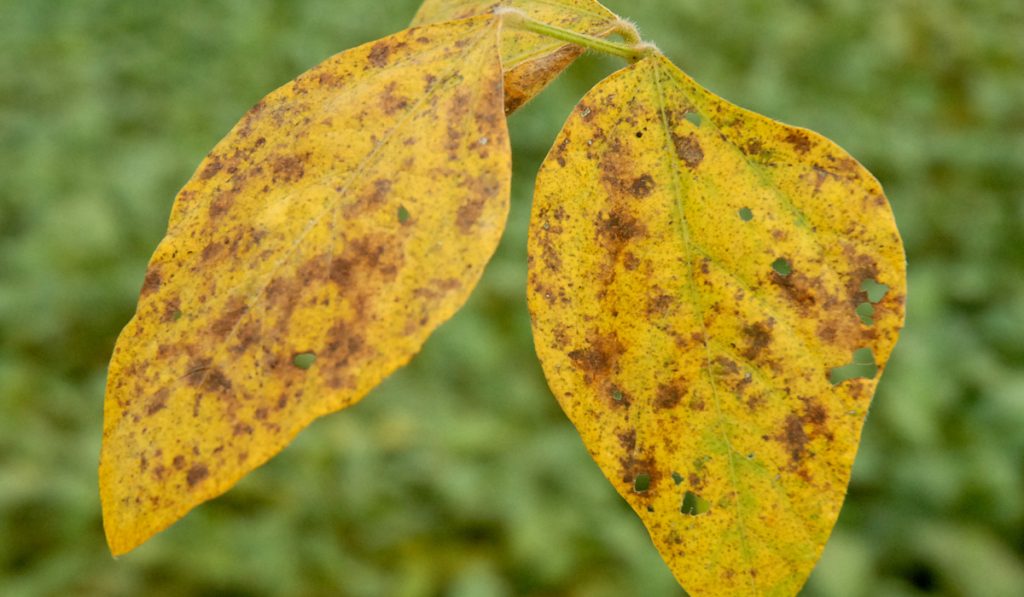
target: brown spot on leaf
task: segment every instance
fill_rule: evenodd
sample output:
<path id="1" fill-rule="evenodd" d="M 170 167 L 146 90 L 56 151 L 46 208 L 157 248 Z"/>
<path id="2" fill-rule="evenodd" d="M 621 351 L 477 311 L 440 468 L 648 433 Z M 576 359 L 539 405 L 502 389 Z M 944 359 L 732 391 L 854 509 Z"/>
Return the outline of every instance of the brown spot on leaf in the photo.
<path id="1" fill-rule="evenodd" d="M 662 409 L 670 409 L 677 406 L 681 400 L 685 392 L 678 381 L 671 384 L 660 384 L 658 388 L 656 397 L 654 401 L 655 408 Z"/>
<path id="2" fill-rule="evenodd" d="M 375 67 L 380 68 L 386 66 L 392 50 L 391 42 L 385 40 L 378 42 L 372 46 L 368 56 L 369 63 Z"/>
<path id="3" fill-rule="evenodd" d="M 216 195 L 211 202 L 208 209 L 208 212 L 211 219 L 218 219 L 229 211 L 235 201 L 235 193 L 231 192 L 221 192 Z"/>
<path id="4" fill-rule="evenodd" d="M 369 235 L 351 241 L 346 246 L 341 255 L 335 257 L 329 266 L 329 278 L 345 292 L 353 295 L 354 291 L 348 289 L 354 285 L 364 284 L 368 278 L 380 277 L 388 281 L 393 280 L 405 260 L 400 243 L 384 235 Z M 317 256 L 309 264 L 314 268 L 322 258 Z"/>
<path id="5" fill-rule="evenodd" d="M 371 189 L 349 205 L 345 206 L 344 211 L 346 216 L 352 218 L 357 217 L 364 212 L 377 208 L 385 204 L 388 196 L 391 191 L 393 182 L 390 179 L 380 178 L 374 181 Z"/>
<path id="6" fill-rule="evenodd" d="M 804 133 L 798 130 L 792 129 L 787 135 L 784 140 L 791 145 L 798 153 L 803 154 L 808 153 L 811 147 L 811 142 L 808 136 Z"/>
<path id="7" fill-rule="evenodd" d="M 209 159 L 210 160 L 200 174 L 200 180 L 208 180 L 217 174 L 224 166 L 220 159 L 220 157 L 212 154 Z"/>
<path id="8" fill-rule="evenodd" d="M 147 271 L 144 280 L 141 291 L 141 295 L 145 296 L 159 290 L 162 284 L 162 279 L 159 271 L 154 268 Z"/>
<path id="9" fill-rule="evenodd" d="M 303 177 L 305 173 L 305 165 L 311 154 L 307 153 L 302 155 L 280 156 L 273 160 L 272 167 L 275 182 L 286 183 L 297 181 Z"/>
<path id="10" fill-rule="evenodd" d="M 457 214 L 456 224 L 462 234 L 467 234 L 471 231 L 474 224 L 476 224 L 483 212 L 485 204 L 486 198 L 482 197 L 476 197 L 469 200 L 458 208 Z"/>
<path id="11" fill-rule="evenodd" d="M 752 325 L 744 326 L 743 333 L 747 340 L 748 344 L 747 348 L 743 350 L 742 356 L 751 361 L 757 360 L 762 353 L 770 344 L 772 340 L 772 331 L 774 327 L 774 322 L 770 319 L 764 322 L 758 322 Z"/>
<path id="12" fill-rule="evenodd" d="M 397 112 L 406 108 L 409 104 L 407 98 L 394 94 L 398 84 L 392 80 L 385 88 L 380 97 L 380 105 L 385 114 L 390 116 Z"/>
<path id="13" fill-rule="evenodd" d="M 248 307 L 240 297 L 234 297 L 228 304 L 223 314 L 211 325 L 210 329 L 216 336 L 223 337 L 229 335 L 234 329 L 239 321 L 248 311 Z"/>
<path id="14" fill-rule="evenodd" d="M 150 399 L 146 407 L 145 412 L 146 416 L 151 416 L 164 409 L 166 406 L 169 395 L 169 391 L 167 388 L 163 388 L 153 395 Z"/>
<path id="15" fill-rule="evenodd" d="M 186 477 L 187 482 L 190 488 L 194 486 L 208 477 L 209 473 L 207 466 L 203 464 L 194 464 L 188 471 Z"/>
<path id="16" fill-rule="evenodd" d="M 643 198 L 649 196 L 652 192 L 655 186 L 654 178 L 649 174 L 643 174 L 643 175 L 635 179 L 630 186 L 630 191 L 634 197 Z"/>
<path id="17" fill-rule="evenodd" d="M 617 358 L 625 352 L 625 348 L 614 333 L 609 335 L 593 335 L 587 348 L 571 351 L 568 355 L 575 365 L 586 374 L 594 378 L 607 375 L 612 370 Z"/>
<path id="18" fill-rule="evenodd" d="M 815 296 L 820 289 L 820 278 L 812 279 L 802 273 L 794 271 L 784 276 L 773 270 L 771 274 L 771 282 L 783 290 L 792 302 L 796 303 L 802 314 L 806 314 L 817 302 Z"/>
<path id="19" fill-rule="evenodd" d="M 633 428 L 627 431 L 619 432 L 617 435 L 620 445 L 626 452 L 631 453 L 635 450 L 636 444 L 636 432 Z"/>
<path id="20" fill-rule="evenodd" d="M 161 323 L 169 323 L 175 321 L 181 317 L 182 313 L 180 309 L 180 300 L 176 298 L 165 302 L 164 311 L 161 317 Z"/>
<path id="21" fill-rule="evenodd" d="M 802 461 L 805 453 L 805 449 L 809 439 L 804 429 L 802 421 L 800 417 L 794 414 L 790 414 L 786 418 L 783 429 L 778 438 L 786 447 L 794 464 Z"/>
<path id="22" fill-rule="evenodd" d="M 201 253 L 200 257 L 202 261 L 207 262 L 216 258 L 224 249 L 224 245 L 217 242 L 211 242 L 206 245 Z"/>
<path id="23" fill-rule="evenodd" d="M 697 168 L 702 162 L 704 158 L 704 153 L 696 134 L 692 133 L 684 136 L 672 133 L 672 138 L 678 158 L 684 162 L 688 168 L 693 169 Z"/>
<path id="24" fill-rule="evenodd" d="M 630 214 L 620 211 L 613 211 L 600 216 L 597 225 L 597 235 L 606 245 L 620 246 L 632 239 L 646 234 L 646 228 L 642 223 Z"/>
<path id="25" fill-rule="evenodd" d="M 183 455 L 176 455 L 173 460 L 173 465 L 176 470 L 183 470 L 186 464 L 185 459 Z"/>
<path id="26" fill-rule="evenodd" d="M 673 296 L 666 294 L 660 294 L 649 299 L 646 309 L 647 317 L 666 316 L 676 300 Z M 627 263 L 626 268 L 630 269 Z"/>
<path id="27" fill-rule="evenodd" d="M 748 141 L 748 143 L 743 147 L 744 152 L 748 155 L 757 155 L 761 154 L 764 149 L 763 144 L 761 140 L 756 138 Z"/>

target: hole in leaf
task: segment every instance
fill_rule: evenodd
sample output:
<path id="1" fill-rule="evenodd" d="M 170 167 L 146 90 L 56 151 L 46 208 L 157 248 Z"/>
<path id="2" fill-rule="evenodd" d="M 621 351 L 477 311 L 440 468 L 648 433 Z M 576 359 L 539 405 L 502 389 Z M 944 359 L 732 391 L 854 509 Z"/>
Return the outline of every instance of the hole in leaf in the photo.
<path id="1" fill-rule="evenodd" d="M 888 286 L 880 283 L 875 280 L 869 278 L 864 280 L 860 289 L 866 293 L 869 301 L 872 303 L 878 303 L 883 300 L 889 290 Z"/>
<path id="2" fill-rule="evenodd" d="M 875 307 L 869 302 L 864 302 L 857 306 L 856 312 L 865 326 L 870 326 L 874 325 L 874 321 Z"/>
<path id="3" fill-rule="evenodd" d="M 635 478 L 634 483 L 634 491 L 638 493 L 642 493 L 647 491 L 650 488 L 651 480 L 650 474 L 642 473 Z"/>
<path id="4" fill-rule="evenodd" d="M 617 402 L 623 401 L 624 397 L 623 392 L 616 387 L 613 387 L 611 393 L 613 399 Z"/>
<path id="5" fill-rule="evenodd" d="M 637 131 L 635 135 L 637 139 L 638 138 L 642 138 L 644 133 L 642 132 L 644 131 Z"/>
<path id="6" fill-rule="evenodd" d="M 792 273 L 792 268 L 791 264 L 787 259 L 783 258 L 779 258 L 772 263 L 772 267 L 774 271 L 778 274 L 783 277 L 788 276 Z"/>
<path id="7" fill-rule="evenodd" d="M 707 513 L 710 509 L 710 503 L 691 491 L 686 491 L 682 501 L 681 512 L 686 515 L 695 516 Z"/>
<path id="8" fill-rule="evenodd" d="M 293 365 L 299 369 L 308 370 L 316 362 L 316 354 L 310 352 L 296 354 L 293 358 Z"/>
<path id="9" fill-rule="evenodd" d="M 862 348 L 854 352 L 851 363 L 844 366 L 832 369 L 830 376 L 830 381 L 834 386 L 849 380 L 861 378 L 872 379 L 878 373 L 878 368 L 875 362 L 873 353 L 870 348 Z"/>
<path id="10" fill-rule="evenodd" d="M 180 310 L 175 309 L 171 315 L 172 319 L 172 321 L 176 321 L 180 320 L 183 316 L 183 312 Z"/>
<path id="11" fill-rule="evenodd" d="M 744 207 L 739 210 L 739 216 L 743 222 L 747 222 L 751 221 L 754 216 L 753 212 L 750 208 Z"/>
<path id="12" fill-rule="evenodd" d="M 682 483 L 683 479 L 682 475 L 681 475 L 677 472 L 673 472 L 671 476 L 675 484 L 678 485 Z"/>
<path id="13" fill-rule="evenodd" d="M 404 205 L 399 207 L 397 213 L 397 218 L 400 223 L 404 224 L 409 220 L 411 216 L 410 212 L 406 209 Z"/>
<path id="14" fill-rule="evenodd" d="M 697 127 L 701 126 L 703 120 L 702 116 L 698 113 L 694 111 L 688 111 L 686 114 L 685 119 L 692 124 Z"/>

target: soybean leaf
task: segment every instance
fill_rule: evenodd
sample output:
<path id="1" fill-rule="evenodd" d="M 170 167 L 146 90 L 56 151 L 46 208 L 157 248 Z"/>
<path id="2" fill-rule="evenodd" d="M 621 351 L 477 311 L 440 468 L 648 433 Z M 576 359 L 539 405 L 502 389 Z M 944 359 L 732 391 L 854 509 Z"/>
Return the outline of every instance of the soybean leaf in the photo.
<path id="1" fill-rule="evenodd" d="M 693 595 L 793 595 L 799 590 L 819 557 L 841 508 L 869 402 L 904 320 L 905 258 L 890 207 L 877 181 L 849 155 L 819 134 L 779 123 L 733 106 L 702 88 L 662 57 L 653 55 L 607 78 L 585 97 L 568 120 L 538 175 L 529 242 L 529 304 L 533 319 L 536 348 L 553 391 L 605 475 L 639 515 L 679 581 Z M 886 285 L 887 293 L 871 297 L 873 321 L 868 325 L 856 312 L 874 285 Z M 862 369 L 837 376 L 851 361 Z"/>
<path id="2" fill-rule="evenodd" d="M 510 0 L 503 2 L 492 0 L 425 0 L 413 21 L 413 26 L 488 13 L 498 6 L 518 9 L 531 18 L 570 31 L 601 37 L 611 34 L 619 23 L 619 18 L 595 0 Z M 505 75 L 506 112 L 510 114 L 533 98 L 584 52 L 581 47 L 527 31 L 505 28 L 502 33 L 501 52 Z"/>
<path id="3" fill-rule="evenodd" d="M 507 217 L 510 179 L 510 151 L 504 113 L 496 18 L 481 17 L 405 31 L 332 57 L 260 101 L 213 150 L 175 200 L 168 231 L 149 265 L 135 317 L 120 335 L 109 369 L 100 477 L 104 524 L 111 549 L 116 555 L 132 549 L 200 503 L 218 495 L 285 447 L 311 420 L 353 404 L 417 352 L 430 333 L 464 303 L 497 245 Z"/>

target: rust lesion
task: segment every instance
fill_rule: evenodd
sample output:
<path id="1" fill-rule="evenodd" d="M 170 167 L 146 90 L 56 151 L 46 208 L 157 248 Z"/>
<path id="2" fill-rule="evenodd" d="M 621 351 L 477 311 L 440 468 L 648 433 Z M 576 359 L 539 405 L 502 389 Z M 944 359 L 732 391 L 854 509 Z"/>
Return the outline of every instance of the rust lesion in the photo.
<path id="1" fill-rule="evenodd" d="M 632 195 L 637 198 L 644 198 L 650 195 L 656 186 L 656 183 L 651 175 L 646 173 L 636 178 L 635 178 L 629 186 L 629 190 Z"/>
<path id="2" fill-rule="evenodd" d="M 161 288 L 163 280 L 160 272 L 158 268 L 154 266 L 147 271 L 141 290 L 141 296 L 144 297 L 157 291 Z"/>
<path id="3" fill-rule="evenodd" d="M 170 392 L 167 388 L 162 388 L 150 397 L 145 408 L 145 416 L 152 416 L 166 408 Z"/>
<path id="4" fill-rule="evenodd" d="M 409 102 L 408 98 L 401 96 L 396 93 L 397 86 L 397 82 L 391 81 L 384 89 L 379 96 L 381 109 L 386 115 L 391 116 L 400 111 L 405 109 L 409 106 Z"/>
<path id="5" fill-rule="evenodd" d="M 199 179 L 205 181 L 210 179 L 223 169 L 224 165 L 219 155 L 211 154 L 208 158 L 207 164 L 199 174 Z"/>
<path id="6" fill-rule="evenodd" d="M 277 184 L 282 184 L 293 183 L 301 179 L 305 176 L 305 167 L 310 158 L 311 154 L 307 152 L 299 155 L 289 155 L 277 156 L 271 159 L 271 168 L 273 176 L 273 181 Z"/>
<path id="7" fill-rule="evenodd" d="M 769 319 L 764 321 L 754 323 L 743 327 L 742 332 L 747 341 L 747 345 L 741 353 L 741 356 L 751 362 L 756 362 L 771 344 L 773 340 L 775 323 L 773 319 Z"/>
<path id="8" fill-rule="evenodd" d="M 686 394 L 686 386 L 684 380 L 681 379 L 667 384 L 659 384 L 653 403 L 654 408 L 661 410 L 665 410 L 675 408 Z"/>
<path id="9" fill-rule="evenodd" d="M 815 398 L 802 396 L 798 398 L 803 405 L 802 413 L 789 413 L 784 420 L 779 431 L 773 438 L 783 445 L 790 458 L 789 471 L 797 473 L 807 481 L 811 480 L 810 474 L 804 465 L 805 461 L 811 453 L 808 447 L 811 442 L 818 438 L 823 438 L 829 442 L 833 441 L 834 436 L 828 425 L 829 418 L 828 412 L 822 403 Z"/>
<path id="10" fill-rule="evenodd" d="M 392 50 L 393 41 L 388 40 L 383 40 L 373 44 L 367 57 L 369 64 L 376 68 L 382 68 L 388 65 Z"/>
<path id="11" fill-rule="evenodd" d="M 805 155 L 811 150 L 812 146 L 811 140 L 807 134 L 797 129 L 790 129 L 787 135 L 782 139 L 787 143 L 791 145 L 798 154 Z"/>
<path id="12" fill-rule="evenodd" d="M 205 464 L 197 463 L 191 466 L 187 472 L 186 477 L 187 484 L 191 488 L 207 478 L 209 475 L 209 469 Z"/>
<path id="13" fill-rule="evenodd" d="M 211 332 L 216 336 L 223 338 L 234 332 L 236 327 L 241 319 L 248 313 L 249 308 L 244 299 L 236 296 L 229 300 L 222 313 L 213 323 L 210 327 Z"/>
<path id="14" fill-rule="evenodd" d="M 704 160 L 705 154 L 696 134 L 692 133 L 685 135 L 680 135 L 673 132 L 671 136 L 677 157 L 691 170 L 696 169 Z"/>

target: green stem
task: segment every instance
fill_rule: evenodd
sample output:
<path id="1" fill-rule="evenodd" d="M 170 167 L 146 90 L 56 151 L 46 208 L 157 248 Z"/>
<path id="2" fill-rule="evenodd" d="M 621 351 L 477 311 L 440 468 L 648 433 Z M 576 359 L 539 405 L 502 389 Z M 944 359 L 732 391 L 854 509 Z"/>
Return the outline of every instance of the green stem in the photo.
<path id="1" fill-rule="evenodd" d="M 621 43 L 609 41 L 601 38 L 564 29 L 535 20 L 515 10 L 500 13 L 506 25 L 519 29 L 529 31 L 592 50 L 620 57 L 632 61 L 637 61 L 657 51 L 652 45 L 641 42 L 636 34 L 635 29 L 627 25 L 621 24 L 614 29 L 612 33 L 617 33 L 630 43 Z"/>

